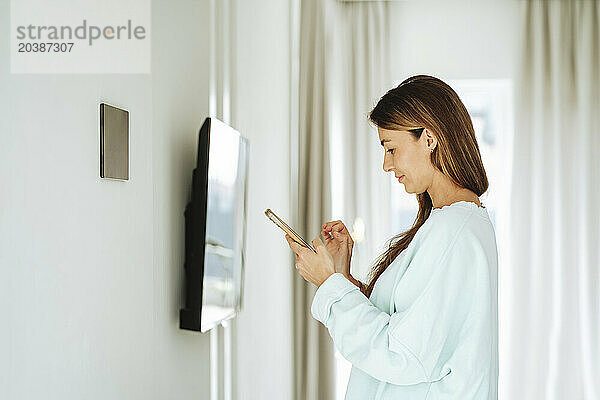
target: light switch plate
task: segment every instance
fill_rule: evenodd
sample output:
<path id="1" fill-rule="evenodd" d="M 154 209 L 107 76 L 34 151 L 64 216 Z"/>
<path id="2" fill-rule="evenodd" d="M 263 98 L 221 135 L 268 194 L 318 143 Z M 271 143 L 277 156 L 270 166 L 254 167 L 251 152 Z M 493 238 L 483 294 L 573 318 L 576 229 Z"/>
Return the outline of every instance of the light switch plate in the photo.
<path id="1" fill-rule="evenodd" d="M 128 180 L 129 176 L 129 111 L 104 103 L 100 103 L 100 176 L 103 178 L 111 178 L 115 179 Z"/>

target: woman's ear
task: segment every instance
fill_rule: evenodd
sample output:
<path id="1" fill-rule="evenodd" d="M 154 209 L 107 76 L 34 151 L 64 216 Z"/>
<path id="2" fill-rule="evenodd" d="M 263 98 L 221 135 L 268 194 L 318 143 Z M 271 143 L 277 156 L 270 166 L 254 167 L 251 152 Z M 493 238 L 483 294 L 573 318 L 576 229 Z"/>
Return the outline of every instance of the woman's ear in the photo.
<path id="1" fill-rule="evenodd" d="M 426 145 L 428 147 L 428 151 L 433 151 L 433 150 L 437 145 L 437 140 L 433 134 L 426 128 L 424 130 Z"/>

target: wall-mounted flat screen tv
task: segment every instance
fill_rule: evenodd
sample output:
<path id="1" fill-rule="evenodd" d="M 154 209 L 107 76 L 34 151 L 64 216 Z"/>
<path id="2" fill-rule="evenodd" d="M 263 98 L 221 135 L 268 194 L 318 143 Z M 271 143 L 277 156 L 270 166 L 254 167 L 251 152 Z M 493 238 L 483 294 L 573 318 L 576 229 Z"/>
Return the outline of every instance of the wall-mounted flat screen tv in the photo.
<path id="1" fill-rule="evenodd" d="M 243 293 L 245 246 L 248 161 L 249 144 L 247 140 L 236 130 L 214 117 L 208 117 L 204 122 L 199 132 L 197 164 L 192 174 L 191 199 L 185 210 L 185 308 L 180 310 L 180 328 L 197 331 L 206 332 L 225 320 L 231 319 L 241 310 Z"/>

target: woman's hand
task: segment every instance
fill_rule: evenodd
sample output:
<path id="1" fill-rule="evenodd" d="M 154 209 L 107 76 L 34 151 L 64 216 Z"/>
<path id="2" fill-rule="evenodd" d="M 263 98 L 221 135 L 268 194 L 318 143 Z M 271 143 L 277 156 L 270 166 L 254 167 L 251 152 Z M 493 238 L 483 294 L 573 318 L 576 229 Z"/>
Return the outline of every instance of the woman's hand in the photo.
<path id="1" fill-rule="evenodd" d="M 325 240 L 325 246 L 331 255 L 334 261 L 335 271 L 342 273 L 345 277 L 350 277 L 350 269 L 352 252 L 354 243 L 351 236 L 346 227 L 341 221 L 340 220 L 328 222 L 322 225 L 323 229 L 321 233 Z"/>
<path id="2" fill-rule="evenodd" d="M 296 256 L 296 268 L 302 277 L 306 280 L 314 284 L 318 287 L 330 276 L 335 273 L 334 262 L 332 257 L 321 240 L 318 238 L 313 239 L 312 244 L 317 252 L 315 253 L 306 247 L 302 246 L 297 243 L 286 233 L 285 237 L 288 242 L 290 247 Z"/>

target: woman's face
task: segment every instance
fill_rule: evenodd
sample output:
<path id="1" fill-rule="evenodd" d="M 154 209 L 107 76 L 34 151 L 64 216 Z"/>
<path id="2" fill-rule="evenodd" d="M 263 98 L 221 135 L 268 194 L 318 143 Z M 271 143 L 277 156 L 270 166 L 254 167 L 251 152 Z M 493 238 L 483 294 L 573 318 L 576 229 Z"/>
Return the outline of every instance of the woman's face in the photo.
<path id="1" fill-rule="evenodd" d="M 422 193 L 426 191 L 432 182 L 434 170 L 430 157 L 432 148 L 436 146 L 436 140 L 426 128 L 418 140 L 410 132 L 403 130 L 397 131 L 378 128 L 379 138 L 384 150 L 384 157 L 383 168 L 385 172 L 393 172 L 396 178 L 403 176 L 400 181 L 405 187 L 406 193 Z"/>

